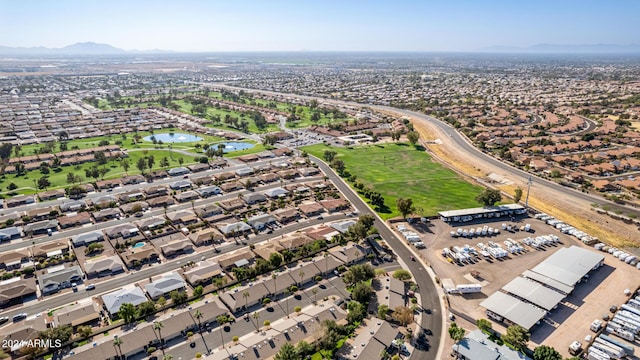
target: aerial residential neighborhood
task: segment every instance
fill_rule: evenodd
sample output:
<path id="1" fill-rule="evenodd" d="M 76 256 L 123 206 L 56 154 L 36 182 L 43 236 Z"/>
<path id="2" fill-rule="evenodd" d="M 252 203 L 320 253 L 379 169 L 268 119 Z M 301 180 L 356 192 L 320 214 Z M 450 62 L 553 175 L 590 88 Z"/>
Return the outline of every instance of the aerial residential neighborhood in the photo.
<path id="1" fill-rule="evenodd" d="M 627 0 L 614 4 L 591 1 L 492 4 L 481 2 L 332 2 L 320 5 L 303 2 L 83 2 L 71 0 L 60 3 L 12 2 L 1 5 L 5 30 L 0 40 L 0 359 L 49 359 L 374 360 L 577 360 L 635 359 L 640 351 L 640 216 L 640 70 L 636 2 Z"/>

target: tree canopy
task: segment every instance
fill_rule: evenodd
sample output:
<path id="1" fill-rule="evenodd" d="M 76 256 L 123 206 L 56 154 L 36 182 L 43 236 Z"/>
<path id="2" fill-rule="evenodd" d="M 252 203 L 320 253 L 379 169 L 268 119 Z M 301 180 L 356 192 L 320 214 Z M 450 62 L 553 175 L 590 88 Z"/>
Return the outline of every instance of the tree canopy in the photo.
<path id="1" fill-rule="evenodd" d="M 562 360 L 563 358 L 561 354 L 554 348 L 546 345 L 542 345 L 535 348 L 533 355 L 533 360 Z"/>
<path id="2" fill-rule="evenodd" d="M 476 201 L 480 203 L 485 206 L 492 206 L 502 200 L 502 196 L 500 190 L 486 188 L 483 192 L 476 197 Z"/>
<path id="3" fill-rule="evenodd" d="M 413 206 L 413 202 L 411 198 L 406 198 L 406 199 L 398 197 L 396 201 L 396 205 L 399 211 L 403 217 L 404 218 L 415 211 L 415 207 Z"/>
<path id="4" fill-rule="evenodd" d="M 506 334 L 501 337 L 504 341 L 509 343 L 518 349 L 521 350 L 525 348 L 528 341 L 529 341 L 530 335 L 527 330 L 522 327 L 518 325 L 512 325 L 507 328 Z"/>

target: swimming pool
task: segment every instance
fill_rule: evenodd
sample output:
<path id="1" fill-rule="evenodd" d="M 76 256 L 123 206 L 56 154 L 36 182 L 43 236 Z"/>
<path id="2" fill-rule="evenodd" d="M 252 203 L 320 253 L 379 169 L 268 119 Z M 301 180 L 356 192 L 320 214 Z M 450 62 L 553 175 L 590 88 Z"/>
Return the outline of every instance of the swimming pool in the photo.
<path id="1" fill-rule="evenodd" d="M 143 140 L 152 142 L 154 138 L 158 141 L 162 141 L 164 143 L 176 143 L 193 142 L 197 142 L 203 140 L 203 138 L 195 135 L 184 133 L 159 133 L 144 137 Z"/>
<path id="2" fill-rule="evenodd" d="M 210 145 L 213 147 L 217 149 L 218 145 L 222 144 L 223 146 L 224 144 L 224 152 L 226 153 L 234 151 L 244 150 L 249 149 L 255 146 L 254 144 L 246 142 L 225 142 L 223 143 Z"/>
<path id="3" fill-rule="evenodd" d="M 139 242 L 135 244 L 131 247 L 133 248 L 136 248 L 144 246 L 146 244 L 143 242 Z"/>

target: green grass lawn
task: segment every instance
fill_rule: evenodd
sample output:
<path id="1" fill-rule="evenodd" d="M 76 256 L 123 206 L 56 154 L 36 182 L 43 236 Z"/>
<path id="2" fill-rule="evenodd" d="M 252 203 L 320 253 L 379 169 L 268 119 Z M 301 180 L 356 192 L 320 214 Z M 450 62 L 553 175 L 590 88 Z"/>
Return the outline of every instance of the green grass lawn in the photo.
<path id="1" fill-rule="evenodd" d="M 388 209 L 380 214 L 384 219 L 400 216 L 395 204 L 398 197 L 411 198 L 419 213 L 427 216 L 436 215 L 438 211 L 481 206 L 474 199 L 482 191 L 481 187 L 470 184 L 464 180 L 454 172 L 433 161 L 429 155 L 407 144 L 394 144 L 374 145 L 349 148 L 338 148 L 320 144 L 301 148 L 309 153 L 323 159 L 324 150 L 333 149 L 338 153 L 337 157 L 345 162 L 345 168 L 367 187 L 382 194 Z M 366 200 L 362 194 L 359 195 Z"/>

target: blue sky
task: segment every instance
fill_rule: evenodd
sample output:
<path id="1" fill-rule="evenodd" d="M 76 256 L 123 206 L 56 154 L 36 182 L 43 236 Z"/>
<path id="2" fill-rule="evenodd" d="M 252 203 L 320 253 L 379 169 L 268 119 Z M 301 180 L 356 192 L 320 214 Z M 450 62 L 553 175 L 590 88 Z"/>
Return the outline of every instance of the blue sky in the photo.
<path id="1" fill-rule="evenodd" d="M 512 46 L 529 46 L 542 43 L 555 44 L 593 44 L 602 43 L 623 44 L 640 43 L 640 0 L 581 0 L 492 1 L 488 0 L 406 0 L 386 1 L 324 0 L 320 1 L 300 0 L 197 0 L 165 1 L 161 0 L 95 1 L 90 0 L 20 1 L 0 0 L 0 45 L 62 47 L 76 42 L 91 41 L 110 44 L 123 49 L 162 49 L 182 51 L 471 51 L 495 45 Z"/>

